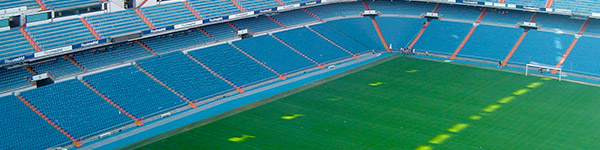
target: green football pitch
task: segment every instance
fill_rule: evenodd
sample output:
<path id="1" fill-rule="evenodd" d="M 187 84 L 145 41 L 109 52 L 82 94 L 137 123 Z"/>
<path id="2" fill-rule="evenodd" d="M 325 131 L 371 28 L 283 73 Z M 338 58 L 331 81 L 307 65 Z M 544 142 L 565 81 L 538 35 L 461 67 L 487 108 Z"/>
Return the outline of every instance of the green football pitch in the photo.
<path id="1" fill-rule="evenodd" d="M 151 149 L 159 150 L 170 149 L 222 149 L 226 150 L 243 149 L 300 149 L 304 150 L 321 149 L 398 149 L 402 150 L 421 149 L 506 149 L 513 150 L 536 149 L 600 149 L 600 88 L 582 84 L 551 79 L 498 70 L 494 68 L 486 68 L 407 57 L 394 56 L 366 66 L 354 69 L 324 80 L 263 100 L 263 104 L 256 104 L 250 108 L 231 113 L 199 127 L 188 126 L 124 148 Z"/>

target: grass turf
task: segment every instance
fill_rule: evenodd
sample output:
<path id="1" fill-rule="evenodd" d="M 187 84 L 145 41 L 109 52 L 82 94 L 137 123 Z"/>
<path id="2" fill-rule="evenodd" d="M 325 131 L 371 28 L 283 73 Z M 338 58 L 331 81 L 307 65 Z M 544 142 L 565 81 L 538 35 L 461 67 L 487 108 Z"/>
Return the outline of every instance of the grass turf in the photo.
<path id="1" fill-rule="evenodd" d="M 344 76 L 248 110 L 137 148 L 142 149 L 320 149 L 507 149 L 593 149 L 599 147 L 600 129 L 594 127 L 600 124 L 600 105 L 597 101 L 600 97 L 600 88 L 591 86 L 568 82 L 562 82 L 491 69 L 480 68 L 408 57 L 400 57 L 369 68 Z"/>

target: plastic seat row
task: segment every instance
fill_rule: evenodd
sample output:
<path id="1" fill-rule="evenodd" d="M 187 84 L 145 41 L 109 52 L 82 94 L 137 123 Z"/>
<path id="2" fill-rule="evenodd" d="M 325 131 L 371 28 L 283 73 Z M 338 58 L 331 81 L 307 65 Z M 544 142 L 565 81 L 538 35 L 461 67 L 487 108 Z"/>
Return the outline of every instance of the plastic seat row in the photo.
<path id="1" fill-rule="evenodd" d="M 83 70 L 71 62 L 67 59 L 62 57 L 59 57 L 51 59 L 50 60 L 49 62 L 33 65 L 30 67 L 38 73 L 43 73 L 47 72 L 51 73 L 54 77 L 60 77 L 80 72 L 84 71 Z"/>
<path id="2" fill-rule="evenodd" d="M 236 6 L 229 0 L 213 0 L 209 1 L 203 0 L 190 0 L 188 1 L 187 1 L 202 18 L 205 19 L 232 14 L 241 12 L 240 11 L 240 10 L 236 8 Z"/>
<path id="3" fill-rule="evenodd" d="M 193 13 L 189 10 L 187 8 L 183 3 L 175 2 L 177 3 L 168 3 L 168 4 L 152 6 L 148 7 L 144 7 L 140 9 L 143 13 L 152 23 L 156 27 L 161 27 L 190 21 L 197 20 Z"/>
<path id="4" fill-rule="evenodd" d="M 173 33 L 168 34 L 141 40 L 144 43 L 149 47 L 156 52 L 161 53 L 181 49 L 187 48 L 193 46 L 205 44 L 213 42 L 213 40 L 203 33 L 197 29 L 192 29 L 183 32 L 179 32 Z M 178 42 L 172 42 L 176 40 Z"/>
<path id="5" fill-rule="evenodd" d="M 246 19 L 238 20 L 230 22 L 241 29 L 247 29 L 255 33 L 281 28 L 281 26 L 276 23 L 268 18 L 264 16 L 258 16 L 258 17 Z"/>
<path id="6" fill-rule="evenodd" d="M 33 26 L 31 26 L 26 28 L 28 32 L 40 47 L 44 50 L 50 49 L 63 46 L 76 44 L 96 39 L 83 23 L 78 19 L 69 19 L 71 20 L 61 21 Z"/>
<path id="7" fill-rule="evenodd" d="M 99 0 L 43 0 L 44 4 L 48 7 L 53 9 L 57 9 L 73 7 L 80 6 L 93 5 L 97 5 L 101 3 L 101 1 Z"/>
<path id="8" fill-rule="evenodd" d="M 246 11 L 252 11 L 262 9 L 276 7 L 280 5 L 274 0 L 234 0 Z"/>
<path id="9" fill-rule="evenodd" d="M 2 31 L 0 33 L 0 59 L 4 58 L 13 57 L 18 55 L 22 55 L 28 53 L 35 52 L 34 48 L 30 44 L 27 40 L 21 33 L 18 29 L 10 29 L 12 30 Z"/>
<path id="10" fill-rule="evenodd" d="M 39 7 L 39 6 L 35 0 L 0 0 L 0 10 L 3 9 L 7 9 L 19 7 L 25 6 L 28 7 Z"/>
<path id="11" fill-rule="evenodd" d="M 138 15 L 134 11 L 130 9 L 130 10 L 108 13 L 107 14 L 88 17 L 86 19 L 102 37 L 109 37 L 120 34 L 150 29 Z"/>

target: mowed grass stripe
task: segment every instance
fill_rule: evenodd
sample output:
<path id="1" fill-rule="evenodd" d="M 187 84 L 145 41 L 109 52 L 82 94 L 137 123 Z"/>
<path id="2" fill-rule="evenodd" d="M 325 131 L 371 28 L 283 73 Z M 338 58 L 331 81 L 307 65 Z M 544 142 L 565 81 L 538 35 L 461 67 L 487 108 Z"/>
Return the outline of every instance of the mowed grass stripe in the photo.
<path id="1" fill-rule="evenodd" d="M 470 126 L 465 132 L 461 132 L 461 136 L 455 137 L 457 142 L 448 142 L 438 148 L 443 149 L 453 149 L 466 148 L 465 144 L 472 148 L 489 149 L 554 149 L 558 150 L 567 149 L 595 149 L 600 146 L 594 139 L 600 138 L 600 135 L 589 133 L 598 133 L 600 130 L 594 126 L 600 123 L 598 113 L 600 93 L 596 92 L 600 88 L 591 86 L 567 82 L 561 82 L 554 80 L 549 81 L 545 81 L 543 85 L 530 90 L 527 94 L 517 97 L 508 104 L 504 105 L 501 111 L 495 112 L 493 117 L 488 117 L 485 122 L 477 122 L 477 125 Z"/>
<path id="2" fill-rule="evenodd" d="M 545 81 L 544 85 L 531 90 L 526 94 L 514 99 L 488 115 L 476 120 L 468 117 L 480 113 L 482 108 L 495 103 L 526 85 L 540 81 L 540 78 L 488 69 L 477 68 L 449 63 L 445 63 L 407 57 L 401 57 L 288 96 L 275 101 L 217 121 L 142 147 L 139 149 L 322 149 L 414 149 L 455 125 L 462 123 L 469 124 L 468 129 L 461 130 L 459 135 L 453 135 L 442 144 L 434 147 L 436 149 L 500 149 L 523 148 L 535 149 L 544 143 L 553 142 L 562 137 L 547 134 L 548 142 L 535 136 L 540 133 L 519 130 L 533 125 L 544 126 L 535 120 L 552 120 L 556 116 L 567 118 L 561 115 L 550 115 L 549 108 L 544 107 L 546 99 L 539 95 L 553 95 L 546 91 L 549 87 L 573 86 L 574 90 L 583 85 L 565 82 Z M 241 136 L 243 134 L 257 136 L 242 142 L 230 142 L 228 138 Z M 281 119 L 282 115 L 303 114 L 304 116 L 289 120 Z M 571 118 L 590 117 L 591 113 L 572 114 Z M 570 103 L 565 105 L 580 109 L 582 103 Z M 582 120 L 564 120 L 578 125 Z M 555 128 L 554 129 L 572 131 L 577 128 Z M 375 82 L 383 82 L 377 86 L 368 86 Z M 496 123 L 499 121 L 511 121 L 511 123 Z M 420 70 L 410 73 L 406 70 Z M 537 106 L 530 106 L 533 100 Z M 519 146 L 510 146 L 514 144 L 526 144 Z M 599 90 L 594 87 L 586 90 Z M 583 127 L 593 128 L 591 124 Z M 535 107 L 542 110 L 530 110 Z M 517 124 L 525 121 L 529 124 Z"/>

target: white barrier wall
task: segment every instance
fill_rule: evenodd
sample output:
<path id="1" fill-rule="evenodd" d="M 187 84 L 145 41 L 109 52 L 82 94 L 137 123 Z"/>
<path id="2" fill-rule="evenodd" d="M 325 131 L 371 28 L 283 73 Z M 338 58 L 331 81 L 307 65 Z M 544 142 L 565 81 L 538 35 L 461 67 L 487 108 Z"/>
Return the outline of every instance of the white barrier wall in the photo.
<path id="1" fill-rule="evenodd" d="M 113 12 L 126 10 L 124 8 L 124 0 L 110 0 L 108 3 L 108 12 Z"/>
<path id="2" fill-rule="evenodd" d="M 142 7 L 154 6 L 157 5 L 157 0 L 147 0 Z M 134 5 L 137 6 L 141 5 L 142 4 L 144 0 L 135 0 Z"/>

